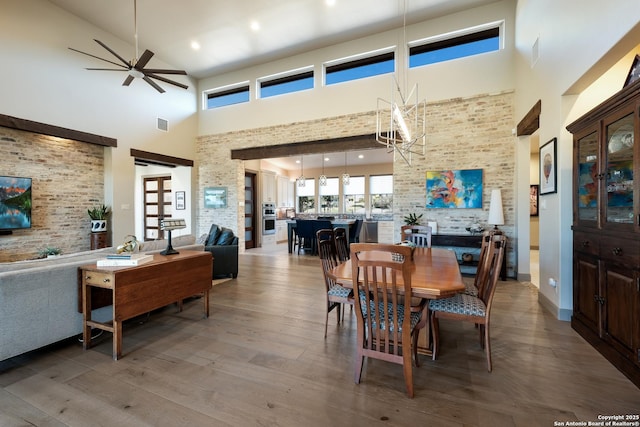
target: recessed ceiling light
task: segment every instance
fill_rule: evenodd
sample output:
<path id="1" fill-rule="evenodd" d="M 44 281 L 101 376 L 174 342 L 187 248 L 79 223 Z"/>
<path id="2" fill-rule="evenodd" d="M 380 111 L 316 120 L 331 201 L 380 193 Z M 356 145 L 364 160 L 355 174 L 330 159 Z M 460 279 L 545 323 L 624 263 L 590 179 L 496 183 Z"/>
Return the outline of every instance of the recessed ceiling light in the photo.
<path id="1" fill-rule="evenodd" d="M 191 48 L 194 50 L 200 50 L 201 46 L 200 45 L 197 41 L 192 41 L 191 44 Z"/>
<path id="2" fill-rule="evenodd" d="M 254 20 L 255 21 L 251 21 L 250 26 L 251 30 L 255 31 L 259 31 L 261 27 L 259 22 Z"/>
<path id="3" fill-rule="evenodd" d="M 364 157 L 365 156 L 361 154 L 359 155 L 358 156 L 359 159 L 363 159 Z"/>
<path id="4" fill-rule="evenodd" d="M 326 162 L 328 162 L 330 159 L 327 157 L 325 157 L 324 160 Z"/>
<path id="5" fill-rule="evenodd" d="M 336 4 L 336 0 L 325 0 L 326 5 L 330 7 L 334 6 Z"/>

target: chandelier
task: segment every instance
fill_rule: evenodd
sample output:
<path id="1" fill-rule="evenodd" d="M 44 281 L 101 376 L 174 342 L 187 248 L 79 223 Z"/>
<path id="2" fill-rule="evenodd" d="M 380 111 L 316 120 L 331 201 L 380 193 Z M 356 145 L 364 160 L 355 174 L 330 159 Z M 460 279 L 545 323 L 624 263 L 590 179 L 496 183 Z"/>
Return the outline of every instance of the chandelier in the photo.
<path id="1" fill-rule="evenodd" d="M 344 172 L 342 176 L 343 184 L 344 185 L 349 185 L 350 180 L 350 176 L 349 175 L 347 172 L 347 152 L 345 152 L 344 154 L 345 160 L 344 165 Z"/>
<path id="2" fill-rule="evenodd" d="M 419 100 L 417 83 L 409 92 L 408 88 L 406 72 L 402 72 L 403 78 L 401 83 L 394 73 L 390 101 L 378 98 L 376 119 L 376 140 L 387 147 L 388 151 L 394 151 L 394 161 L 399 157 L 411 166 L 412 154 L 425 155 L 426 137 L 426 100 Z M 406 46 L 406 18 L 407 0 L 404 0 L 404 9 L 403 28 L 404 46 Z M 400 86 L 404 83 L 404 90 Z"/>
<path id="3" fill-rule="evenodd" d="M 303 157 L 302 155 L 300 161 L 301 169 L 301 173 L 297 180 L 298 187 L 305 187 L 305 178 L 303 172 Z"/>
<path id="4" fill-rule="evenodd" d="M 324 156 L 324 152 L 322 155 L 322 173 L 319 177 L 319 186 L 327 186 L 327 176 L 325 175 L 324 168 L 324 164 L 327 160 Z"/>

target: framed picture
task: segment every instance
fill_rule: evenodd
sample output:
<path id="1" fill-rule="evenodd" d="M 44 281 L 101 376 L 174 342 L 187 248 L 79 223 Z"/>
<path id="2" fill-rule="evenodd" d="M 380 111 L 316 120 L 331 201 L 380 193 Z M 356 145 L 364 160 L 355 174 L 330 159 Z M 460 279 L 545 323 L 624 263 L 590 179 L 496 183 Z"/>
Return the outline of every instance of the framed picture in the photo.
<path id="1" fill-rule="evenodd" d="M 537 185 L 530 185 L 530 216 L 538 216 L 538 202 L 539 196 L 538 194 L 539 190 L 539 186 Z"/>
<path id="2" fill-rule="evenodd" d="M 175 193 L 176 201 L 176 210 L 185 210 L 185 191 L 178 191 Z"/>
<path id="3" fill-rule="evenodd" d="M 539 151 L 540 174 L 539 195 L 544 195 L 558 192 L 557 191 L 557 166 L 556 151 L 557 139 L 553 138 L 541 147 Z"/>
<path id="4" fill-rule="evenodd" d="M 204 208 L 227 208 L 227 187 L 206 187 L 204 190 Z"/>
<path id="5" fill-rule="evenodd" d="M 640 78 L 640 55 L 636 55 L 633 62 L 623 87 L 627 87 L 629 85 L 633 83 Z"/>
<path id="6" fill-rule="evenodd" d="M 471 169 L 467 170 L 426 171 L 426 208 L 482 208 L 483 180 L 483 173 L 482 169 Z"/>

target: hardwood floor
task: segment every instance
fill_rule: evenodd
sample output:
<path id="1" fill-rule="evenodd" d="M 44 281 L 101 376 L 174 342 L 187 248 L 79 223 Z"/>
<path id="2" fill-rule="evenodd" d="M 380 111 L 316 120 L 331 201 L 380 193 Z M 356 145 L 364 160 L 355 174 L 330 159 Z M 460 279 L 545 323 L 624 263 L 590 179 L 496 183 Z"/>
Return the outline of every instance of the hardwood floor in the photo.
<path id="1" fill-rule="evenodd" d="M 0 362 L 0 426 L 355 426 L 553 426 L 555 421 L 598 421 L 598 415 L 640 414 L 640 391 L 571 329 L 569 323 L 556 320 L 538 304 L 536 287 L 514 281 L 499 282 L 491 322 L 493 373 L 487 373 L 485 358 L 474 326 L 441 321 L 441 352 L 437 362 L 422 356 L 420 368 L 414 369 L 415 399 L 406 398 L 401 366 L 367 359 L 360 385 L 353 384 L 355 319 L 347 307 L 344 324 L 337 326 L 335 314 L 330 313 L 328 338 L 323 340 L 325 303 L 320 265 L 317 257 L 288 255 L 283 244 L 276 250 L 251 250 L 240 258 L 240 277 L 214 286 L 211 295 L 211 317 L 203 320 L 201 301 L 194 299 L 186 302 L 182 313 L 171 306 L 124 324 L 123 358 L 115 363 L 111 357 L 111 335 L 106 333 L 97 346 L 85 352 L 77 339 Z"/>

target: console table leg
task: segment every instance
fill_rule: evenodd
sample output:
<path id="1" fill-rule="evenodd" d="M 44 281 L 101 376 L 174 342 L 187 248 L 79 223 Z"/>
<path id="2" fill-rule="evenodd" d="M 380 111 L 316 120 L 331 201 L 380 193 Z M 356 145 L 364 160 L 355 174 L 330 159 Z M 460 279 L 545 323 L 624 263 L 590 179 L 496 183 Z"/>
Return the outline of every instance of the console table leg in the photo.
<path id="1" fill-rule="evenodd" d="M 113 323 L 113 356 L 114 360 L 118 360 L 122 355 L 122 322 L 114 320 Z"/>

